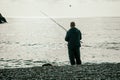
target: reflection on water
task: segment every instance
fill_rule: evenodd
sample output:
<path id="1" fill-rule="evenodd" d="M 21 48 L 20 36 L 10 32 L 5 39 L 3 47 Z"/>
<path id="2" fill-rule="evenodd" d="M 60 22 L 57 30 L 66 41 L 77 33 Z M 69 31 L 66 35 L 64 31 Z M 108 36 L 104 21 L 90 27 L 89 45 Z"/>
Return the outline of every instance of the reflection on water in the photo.
<path id="1" fill-rule="evenodd" d="M 69 63 L 67 51 L 67 44 L 64 40 L 64 39 L 66 32 L 63 30 L 53 22 L 51 20 L 43 18 L 32 19 L 32 18 L 25 19 L 21 18 L 17 19 L 18 18 L 9 18 L 8 20 L 9 24 L 0 24 L 0 68 L 8 68 L 19 67 L 23 67 L 40 66 L 45 63 L 51 63 L 55 65 L 69 65 Z M 77 26 L 81 31 L 83 35 L 81 52 L 81 56 L 83 63 L 87 63 L 88 62 L 92 63 L 111 62 L 119 62 L 120 56 L 119 51 L 120 53 L 120 32 L 119 34 L 120 28 L 120 18 L 80 18 L 74 19 L 62 18 L 60 19 L 56 19 L 56 21 L 57 21 L 67 29 L 69 29 L 69 24 L 71 21 L 75 21 Z"/>

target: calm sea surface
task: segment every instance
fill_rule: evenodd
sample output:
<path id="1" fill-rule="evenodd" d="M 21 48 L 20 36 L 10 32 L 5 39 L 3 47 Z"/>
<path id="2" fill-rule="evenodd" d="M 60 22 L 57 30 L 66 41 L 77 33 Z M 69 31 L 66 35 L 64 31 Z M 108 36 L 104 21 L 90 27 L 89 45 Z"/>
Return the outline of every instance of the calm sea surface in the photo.
<path id="1" fill-rule="evenodd" d="M 51 64 L 56 65 L 60 66 L 63 65 L 67 65 L 71 64 L 69 62 L 67 48 L 67 44 L 64 40 L 64 39 L 66 32 L 61 28 L 49 19 L 47 18 L 8 18 L 8 23 L 2 24 L 0 24 L 0 68 L 6 68 L 23 67 L 40 66 L 45 63 L 53 63 Z M 83 39 L 82 38 L 81 57 L 83 63 L 104 63 L 108 62 L 113 63 L 113 62 L 117 63 L 120 62 L 120 18 L 71 18 L 56 18 L 55 20 L 62 25 L 68 30 L 69 28 L 69 24 L 72 20 L 76 22 L 76 27 L 81 30 Z"/>

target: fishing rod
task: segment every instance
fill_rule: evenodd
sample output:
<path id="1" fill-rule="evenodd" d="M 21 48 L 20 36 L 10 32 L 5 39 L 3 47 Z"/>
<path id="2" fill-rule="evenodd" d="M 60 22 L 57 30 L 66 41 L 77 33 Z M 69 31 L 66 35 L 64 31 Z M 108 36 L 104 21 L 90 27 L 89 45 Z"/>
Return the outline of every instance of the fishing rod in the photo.
<path id="1" fill-rule="evenodd" d="M 67 32 L 67 30 L 61 25 L 52 18 L 50 17 L 45 13 L 41 11 L 40 11 L 42 14 L 46 16 L 50 19 L 60 27 Z"/>

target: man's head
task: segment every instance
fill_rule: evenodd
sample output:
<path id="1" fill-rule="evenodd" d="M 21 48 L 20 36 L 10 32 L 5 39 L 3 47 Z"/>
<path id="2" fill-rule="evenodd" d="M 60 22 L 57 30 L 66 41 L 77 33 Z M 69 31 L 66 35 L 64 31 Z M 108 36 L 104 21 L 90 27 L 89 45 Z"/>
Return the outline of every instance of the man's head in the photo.
<path id="1" fill-rule="evenodd" d="M 75 22 L 71 22 L 70 25 L 71 28 L 74 28 L 75 26 Z"/>

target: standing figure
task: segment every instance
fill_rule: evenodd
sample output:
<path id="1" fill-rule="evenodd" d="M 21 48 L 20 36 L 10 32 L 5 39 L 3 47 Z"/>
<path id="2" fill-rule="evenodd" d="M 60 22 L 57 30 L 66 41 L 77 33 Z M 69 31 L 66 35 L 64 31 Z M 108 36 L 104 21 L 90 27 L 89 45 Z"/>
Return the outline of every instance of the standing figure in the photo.
<path id="1" fill-rule="evenodd" d="M 5 18 L 3 17 L 1 13 L 0 14 L 0 23 L 2 23 L 7 22 Z"/>
<path id="2" fill-rule="evenodd" d="M 80 31 L 81 30 L 78 30 L 75 26 L 75 22 L 71 22 L 70 25 L 71 28 L 67 31 L 65 39 L 65 41 L 69 42 L 68 43 L 68 50 L 69 58 L 71 65 L 76 65 L 74 64 L 80 65 L 81 64 L 80 51 L 81 44 L 80 43 L 81 38 L 82 40 L 82 35 Z"/>

